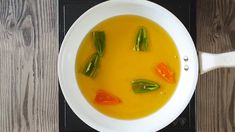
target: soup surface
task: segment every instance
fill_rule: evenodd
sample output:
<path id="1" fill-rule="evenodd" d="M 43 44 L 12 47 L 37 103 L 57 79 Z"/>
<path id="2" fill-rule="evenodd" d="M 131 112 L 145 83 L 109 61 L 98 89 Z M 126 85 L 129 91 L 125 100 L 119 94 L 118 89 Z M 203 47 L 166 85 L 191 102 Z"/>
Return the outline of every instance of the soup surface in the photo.
<path id="1" fill-rule="evenodd" d="M 76 78 L 80 89 L 87 101 L 96 109 L 102 113 L 111 117 L 121 119 L 137 119 L 151 114 L 159 109 L 168 101 L 175 91 L 179 79 L 180 69 L 180 62 L 177 49 L 172 39 L 164 29 L 157 24 L 145 18 L 139 16 L 126 15 L 122 16 L 118 16 L 105 20 L 94 27 L 85 37 L 78 51 L 76 61 Z M 96 48 L 95 48 L 91 33 L 93 31 L 105 31 L 106 43 L 104 54 L 100 60 L 100 64 L 96 76 L 92 78 L 85 76 L 82 72 L 84 66 L 91 55 L 96 52 Z M 145 93 L 134 93 L 131 84 L 134 79 L 147 79 L 156 82 L 161 86 L 157 90 Z M 143 26 L 147 29 L 148 41 L 148 50 L 144 52 L 138 52 L 133 50 L 135 43 L 138 31 L 141 26 Z M 94 101 L 98 90 L 103 90 L 107 91 L 121 100 L 120 104 L 110 105 L 106 105 L 98 104 Z M 155 66 L 160 63 L 165 63 L 174 73 L 175 82 L 171 83 L 168 82 L 157 74 L 156 73 Z"/>

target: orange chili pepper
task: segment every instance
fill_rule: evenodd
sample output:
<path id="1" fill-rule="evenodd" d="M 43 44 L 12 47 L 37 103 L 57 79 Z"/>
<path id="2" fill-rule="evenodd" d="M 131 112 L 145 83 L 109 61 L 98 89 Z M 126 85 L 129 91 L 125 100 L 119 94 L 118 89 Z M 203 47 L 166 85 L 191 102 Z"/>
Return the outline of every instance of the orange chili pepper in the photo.
<path id="1" fill-rule="evenodd" d="M 166 64 L 162 63 L 161 63 L 157 65 L 156 64 L 155 70 L 157 74 L 168 82 L 170 83 L 174 83 L 175 81 L 175 79 L 174 72 L 171 70 L 170 69 Z"/>
<path id="2" fill-rule="evenodd" d="M 97 104 L 108 105 L 115 105 L 121 103 L 121 100 L 117 97 L 111 94 L 106 91 L 102 90 L 98 90 L 96 94 L 95 101 Z"/>

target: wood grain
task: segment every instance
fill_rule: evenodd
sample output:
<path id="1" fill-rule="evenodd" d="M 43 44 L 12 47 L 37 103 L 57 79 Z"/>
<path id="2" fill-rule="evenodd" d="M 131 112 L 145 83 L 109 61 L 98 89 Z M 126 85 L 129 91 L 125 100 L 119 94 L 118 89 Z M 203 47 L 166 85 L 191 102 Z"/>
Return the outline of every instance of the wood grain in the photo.
<path id="1" fill-rule="evenodd" d="M 197 132 L 235 132 L 235 68 L 230 69 L 221 69 L 210 72 L 200 76 L 196 93 L 196 97 L 197 103 L 196 102 L 197 120 Z M 231 51 L 235 50 L 235 0 L 197 0 L 197 46 L 200 51 L 218 53 Z"/>
<path id="2" fill-rule="evenodd" d="M 0 0 L 0 132 L 49 132 L 58 131 L 58 86 L 56 64 L 57 66 L 58 42 L 58 0 Z"/>

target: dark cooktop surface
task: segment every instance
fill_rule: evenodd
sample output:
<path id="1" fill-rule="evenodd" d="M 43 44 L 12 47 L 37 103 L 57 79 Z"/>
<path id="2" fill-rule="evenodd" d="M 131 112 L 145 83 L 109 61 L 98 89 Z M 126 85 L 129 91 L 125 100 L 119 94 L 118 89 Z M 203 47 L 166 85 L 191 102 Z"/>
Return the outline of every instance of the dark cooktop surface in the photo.
<path id="1" fill-rule="evenodd" d="M 90 8 L 95 5 L 105 0 L 59 0 L 59 28 L 60 46 L 66 33 L 75 20 L 83 13 Z M 190 33 L 195 42 L 196 34 L 196 30 L 195 19 L 196 15 L 195 12 L 196 0 L 151 0 L 151 1 L 161 5 L 170 11 L 178 17 L 185 26 Z M 61 132 L 91 132 L 96 131 L 88 126 L 77 117 L 70 108 L 65 100 L 61 91 L 59 93 L 59 122 L 60 120 L 59 127 Z M 190 103 L 184 111 L 178 118 L 160 132 L 195 132 L 195 97 L 193 96 Z"/>

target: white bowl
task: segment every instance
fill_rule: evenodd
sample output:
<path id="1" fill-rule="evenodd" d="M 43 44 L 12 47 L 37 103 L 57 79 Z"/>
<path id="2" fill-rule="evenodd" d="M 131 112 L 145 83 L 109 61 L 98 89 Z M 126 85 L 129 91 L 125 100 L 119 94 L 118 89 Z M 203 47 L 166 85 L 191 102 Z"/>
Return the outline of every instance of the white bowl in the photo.
<path id="1" fill-rule="evenodd" d="M 75 21 L 67 33 L 61 47 L 58 59 L 58 72 L 59 80 L 64 97 L 75 114 L 87 124 L 98 131 L 117 132 L 157 131 L 165 127 L 177 118 L 185 108 L 189 102 L 194 92 L 198 76 L 198 60 L 196 50 L 193 42 L 188 32 L 181 22 L 171 13 L 163 7 L 148 1 L 142 0 L 114 0 L 110 1 L 104 2 L 91 8 Z M 76 81 L 75 74 L 75 60 L 78 49 L 83 39 L 86 35 L 95 25 L 108 18 L 120 15 L 136 15 L 145 17 L 157 23 L 167 31 L 174 41 L 179 52 L 181 67 L 180 77 L 178 85 L 173 95 L 165 105 L 161 109 L 146 117 L 134 120 L 126 120 L 114 119 L 99 112 L 89 104 L 82 94 Z M 189 57 L 188 61 L 182 61 L 185 56 Z M 189 70 L 184 70 L 185 65 L 189 66 Z"/>

